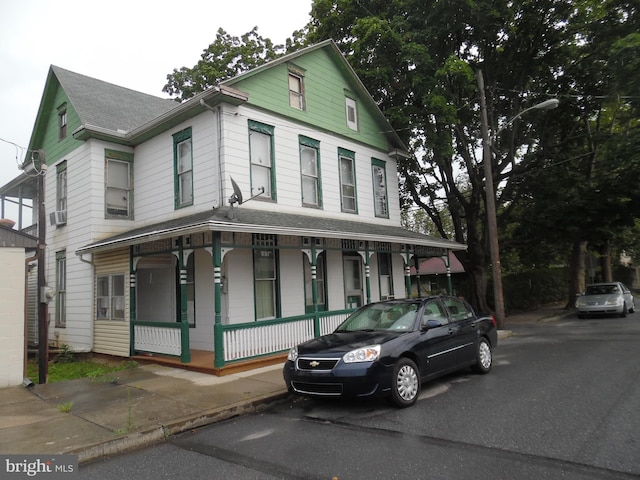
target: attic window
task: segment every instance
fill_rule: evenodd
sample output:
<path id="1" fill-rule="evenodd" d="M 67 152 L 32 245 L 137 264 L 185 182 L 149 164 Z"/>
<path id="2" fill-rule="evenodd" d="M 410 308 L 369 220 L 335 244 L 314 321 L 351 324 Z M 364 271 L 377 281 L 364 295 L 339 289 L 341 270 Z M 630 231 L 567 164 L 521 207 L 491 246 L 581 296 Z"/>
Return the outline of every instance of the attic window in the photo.
<path id="1" fill-rule="evenodd" d="M 347 96 L 345 97 L 346 113 L 346 119 L 348 128 L 353 129 L 351 130 L 358 131 L 358 122 L 357 107 L 356 100 Z"/>
<path id="2" fill-rule="evenodd" d="M 65 103 L 58 107 L 59 131 L 59 140 L 66 138 L 67 134 L 67 114 L 66 103 Z"/>
<path id="3" fill-rule="evenodd" d="M 291 107 L 301 110 L 305 110 L 304 85 L 304 69 L 291 64 L 288 64 L 288 78 L 289 102 Z"/>

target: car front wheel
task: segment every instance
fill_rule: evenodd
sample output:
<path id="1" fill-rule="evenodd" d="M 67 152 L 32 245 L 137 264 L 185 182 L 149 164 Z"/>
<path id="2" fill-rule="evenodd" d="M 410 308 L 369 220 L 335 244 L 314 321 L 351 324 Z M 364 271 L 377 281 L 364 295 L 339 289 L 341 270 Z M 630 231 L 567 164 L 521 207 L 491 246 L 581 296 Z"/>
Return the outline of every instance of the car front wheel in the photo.
<path id="1" fill-rule="evenodd" d="M 622 311 L 619 316 L 623 318 L 627 316 L 627 308 L 626 301 L 623 305 Z"/>
<path id="2" fill-rule="evenodd" d="M 476 363 L 473 368 L 477 373 L 486 374 L 491 370 L 492 364 L 492 353 L 490 345 L 486 338 L 481 338 L 478 343 L 476 351 Z"/>
<path id="3" fill-rule="evenodd" d="M 417 400 L 420 390 L 420 376 L 416 365 L 411 359 L 405 358 L 400 358 L 394 367 L 391 392 L 391 399 L 394 405 L 400 408 L 408 407 L 414 404 Z"/>

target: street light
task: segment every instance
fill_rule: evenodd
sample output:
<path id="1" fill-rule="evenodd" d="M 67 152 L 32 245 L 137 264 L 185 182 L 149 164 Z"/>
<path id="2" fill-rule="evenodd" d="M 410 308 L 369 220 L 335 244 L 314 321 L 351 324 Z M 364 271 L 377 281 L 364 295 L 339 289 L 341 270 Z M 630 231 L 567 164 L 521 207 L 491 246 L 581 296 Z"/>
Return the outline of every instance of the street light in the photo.
<path id="1" fill-rule="evenodd" d="M 524 110 L 509 120 L 490 138 L 489 133 L 484 84 L 482 71 L 477 69 L 477 80 L 479 91 L 481 111 L 481 123 L 483 143 L 483 159 L 485 178 L 485 185 L 488 232 L 490 247 L 494 293 L 495 311 L 499 330 L 504 327 L 505 314 L 498 239 L 495 197 L 493 185 L 493 179 L 491 149 L 491 141 L 505 128 L 525 113 L 533 109 L 542 110 L 555 109 L 560 101 L 556 99 L 550 99 L 537 104 Z"/>

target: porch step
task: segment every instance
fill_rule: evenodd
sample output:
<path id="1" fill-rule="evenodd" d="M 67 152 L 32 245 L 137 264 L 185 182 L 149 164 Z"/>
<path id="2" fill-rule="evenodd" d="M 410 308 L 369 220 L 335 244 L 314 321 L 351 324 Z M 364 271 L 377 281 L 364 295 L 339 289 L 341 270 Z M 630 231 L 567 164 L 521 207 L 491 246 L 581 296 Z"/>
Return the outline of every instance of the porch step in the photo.
<path id="1" fill-rule="evenodd" d="M 131 360 L 135 360 L 139 363 L 153 363 L 219 376 L 223 376 L 252 370 L 285 362 L 287 355 L 286 353 L 277 354 L 249 360 L 236 362 L 228 364 L 221 368 L 214 368 L 214 353 L 206 351 L 199 351 L 191 350 L 191 363 L 182 363 L 179 358 L 160 354 L 146 355 L 138 355 L 130 357 Z"/>

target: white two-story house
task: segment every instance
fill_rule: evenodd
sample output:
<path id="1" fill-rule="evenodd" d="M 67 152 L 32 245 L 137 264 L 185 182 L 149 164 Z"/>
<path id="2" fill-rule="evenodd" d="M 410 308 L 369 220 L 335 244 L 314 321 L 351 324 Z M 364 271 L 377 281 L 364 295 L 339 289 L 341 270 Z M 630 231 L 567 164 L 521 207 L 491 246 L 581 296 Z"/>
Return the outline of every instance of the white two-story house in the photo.
<path id="1" fill-rule="evenodd" d="M 464 245 L 411 232 L 401 227 L 396 163 L 406 149 L 334 43 L 328 40 L 281 58 L 219 84 L 182 103 L 150 96 L 52 66 L 48 76 L 29 148 L 37 152 L 24 163 L 45 162 L 47 281 L 54 293 L 49 306 L 50 326 L 49 337 L 78 351 L 89 351 L 125 357 L 139 355 L 172 355 L 187 364 L 204 352 L 214 369 L 280 354 L 296 343 L 332 330 L 355 308 L 368 302 L 410 295 L 410 268 L 418 258 L 447 255 L 450 250 L 465 249 Z"/>

